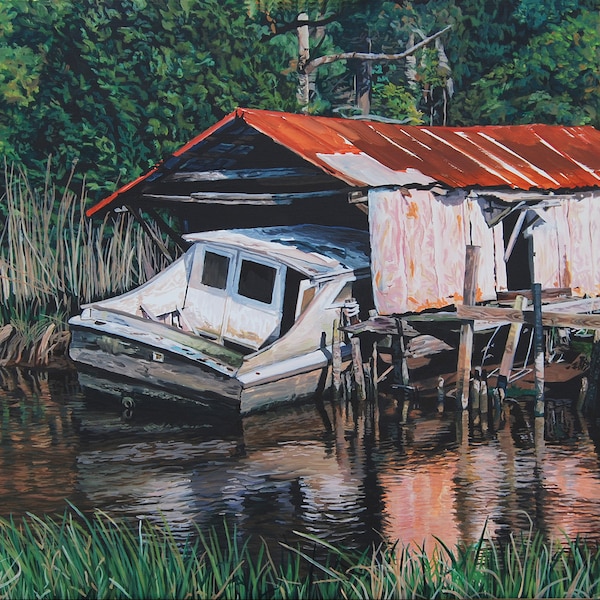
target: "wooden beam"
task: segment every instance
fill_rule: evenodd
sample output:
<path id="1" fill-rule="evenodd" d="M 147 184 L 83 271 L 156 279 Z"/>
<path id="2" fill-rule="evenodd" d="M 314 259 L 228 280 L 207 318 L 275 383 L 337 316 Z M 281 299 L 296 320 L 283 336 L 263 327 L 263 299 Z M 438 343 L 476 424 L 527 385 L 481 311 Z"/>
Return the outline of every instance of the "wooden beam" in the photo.
<path id="1" fill-rule="evenodd" d="M 274 167 L 276 168 L 253 169 L 232 169 L 196 171 L 185 172 L 181 171 L 172 173 L 164 178 L 162 182 L 172 182 L 183 183 L 217 181 L 248 180 L 277 179 L 302 178 L 310 177 L 312 182 L 317 177 L 329 181 L 333 178 L 319 170 L 302 167 Z"/>
<path id="2" fill-rule="evenodd" d="M 474 332 L 474 324 L 472 319 L 467 319 L 461 324 L 457 371 L 457 400 L 460 404 L 463 410 L 468 408 Z M 475 303 L 477 286 L 479 258 L 481 247 L 468 245 L 466 249 L 464 286 L 463 301 L 465 305 L 470 305 Z"/>
<path id="3" fill-rule="evenodd" d="M 245 205 L 291 205 L 294 201 L 326 198 L 329 197 L 342 196 L 347 193 L 347 189 L 341 190 L 326 190 L 290 193 L 269 193 L 215 192 L 210 191 L 196 192 L 186 196 L 182 195 L 150 194 L 143 194 L 143 199 L 159 202 L 174 202 L 208 204 Z"/>
<path id="4" fill-rule="evenodd" d="M 164 220 L 153 208 L 147 208 L 146 211 L 154 220 L 162 231 L 172 239 L 182 251 L 185 251 L 191 247 L 192 243 L 187 241 Z"/>
<path id="5" fill-rule="evenodd" d="M 504 261 L 507 262 L 509 260 L 522 228 L 527 212 L 526 210 L 522 210 L 519 215 L 516 222 L 507 245 L 504 256 Z"/>
<path id="6" fill-rule="evenodd" d="M 478 306 L 457 306 L 457 315 L 459 319 L 479 320 L 483 320 L 491 322 L 500 322 L 523 323 L 534 325 L 534 311 L 530 310 L 521 310 L 509 308 L 502 308 Z M 550 311 L 542 310 L 542 325 L 549 327 L 564 327 L 578 329 L 582 328 L 589 329 L 600 329 L 600 314 L 586 314 L 571 312 Z"/>
<path id="7" fill-rule="evenodd" d="M 254 193 L 232 192 L 195 192 L 190 195 L 194 201 L 199 202 L 234 204 L 290 204 L 296 200 L 306 200 L 343 195 L 347 190 L 336 190 L 327 190 L 287 193 Z"/>
<path id="8" fill-rule="evenodd" d="M 496 297 L 499 302 L 505 301 L 509 301 L 513 302 L 518 296 L 526 297 L 528 301 L 532 302 L 532 293 L 531 289 L 519 290 L 501 291 L 497 292 Z M 570 298 L 572 292 L 571 288 L 547 288 L 542 290 L 542 300 L 546 300 L 565 296 Z M 600 309 L 600 300 L 597 305 Z M 582 299 L 576 299 L 577 303 Z"/>
<path id="9" fill-rule="evenodd" d="M 517 347 L 523 323 L 511 323 L 509 332 L 499 371 L 499 376 L 504 378 L 504 381 L 508 381 L 514 362 Z M 514 309 L 522 311 L 527 305 L 527 299 L 523 296 L 517 296 L 514 303 Z"/>
<path id="10" fill-rule="evenodd" d="M 544 416 L 545 409 L 544 398 L 545 368 L 544 361 L 544 339 L 542 317 L 541 284 L 537 283 L 533 283 L 532 287 L 533 303 L 535 352 L 534 365 L 535 387 L 536 396 L 534 414 L 537 417 Z"/>
<path id="11" fill-rule="evenodd" d="M 513 212 L 520 209 L 526 203 L 522 201 L 514 205 L 508 207 L 498 213 L 487 221 L 488 226 L 491 228 L 497 224 Z M 481 196 L 479 197 L 485 198 L 485 196 Z"/>

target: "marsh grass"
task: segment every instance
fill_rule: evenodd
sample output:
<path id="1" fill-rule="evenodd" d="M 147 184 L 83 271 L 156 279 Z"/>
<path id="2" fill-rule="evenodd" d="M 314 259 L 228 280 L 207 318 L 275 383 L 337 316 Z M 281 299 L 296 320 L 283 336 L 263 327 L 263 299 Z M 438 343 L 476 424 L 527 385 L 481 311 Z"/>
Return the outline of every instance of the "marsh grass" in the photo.
<path id="1" fill-rule="evenodd" d="M 384 543 L 361 552 L 342 548 L 309 535 L 297 533 L 297 545 L 280 544 L 276 561 L 271 549 L 263 540 L 258 547 L 240 539 L 235 529 L 211 530 L 206 534 L 199 531 L 187 540 L 176 538 L 166 523 L 141 520 L 134 526 L 118 522 L 100 510 L 88 518 L 74 508 L 60 517 L 39 517 L 32 515 L 19 519 L 0 519 L 0 597 L 7 598 L 424 598 L 489 598 L 550 597 L 554 598 L 597 597 L 600 592 L 600 557 L 598 548 L 579 539 L 566 540 L 561 544 L 546 543 L 540 535 L 532 533 L 501 543 L 482 538 L 473 545 L 451 550 L 440 539 L 433 549 Z"/>
<path id="2" fill-rule="evenodd" d="M 66 321 L 84 303 L 125 291 L 145 281 L 167 265 L 163 256 L 155 250 L 150 239 L 127 213 L 110 216 L 99 222 L 93 222 L 84 216 L 87 199 L 84 182 L 78 192 L 71 190 L 76 167 L 74 163 L 63 192 L 58 192 L 52 181 L 51 162 L 49 158 L 44 189 L 32 189 L 24 170 L 4 165 L 4 191 L 0 199 L 0 364 L 19 363 L 46 364 L 52 355 L 63 353 L 68 342 Z"/>

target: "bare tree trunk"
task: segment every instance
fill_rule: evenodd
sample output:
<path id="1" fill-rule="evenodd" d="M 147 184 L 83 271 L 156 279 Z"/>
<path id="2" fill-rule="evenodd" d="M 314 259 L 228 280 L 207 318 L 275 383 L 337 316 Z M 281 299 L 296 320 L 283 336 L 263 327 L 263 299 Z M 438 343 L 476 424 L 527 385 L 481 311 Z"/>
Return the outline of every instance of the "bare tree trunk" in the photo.
<path id="1" fill-rule="evenodd" d="M 307 111 L 309 102 L 309 75 L 306 71 L 306 67 L 310 60 L 309 35 L 309 29 L 308 25 L 302 25 L 297 28 L 298 42 L 298 80 L 297 99 L 303 111 Z M 297 16 L 297 21 L 308 21 L 308 14 L 302 13 Z"/>
<path id="2" fill-rule="evenodd" d="M 364 61 L 360 61 L 357 66 L 356 83 L 356 98 L 357 106 L 361 111 L 361 115 L 367 115 L 370 113 L 371 95 L 371 81 L 372 67 L 370 62 Z M 369 54 L 371 51 L 371 41 L 369 37 L 365 35 L 362 41 L 364 46 L 363 50 Z"/>

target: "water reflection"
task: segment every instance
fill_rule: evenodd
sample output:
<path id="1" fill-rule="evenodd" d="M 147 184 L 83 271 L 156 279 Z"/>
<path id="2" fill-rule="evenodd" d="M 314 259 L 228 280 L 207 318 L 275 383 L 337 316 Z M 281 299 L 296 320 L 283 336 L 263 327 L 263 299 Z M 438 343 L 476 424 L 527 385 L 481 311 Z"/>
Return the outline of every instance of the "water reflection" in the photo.
<path id="1" fill-rule="evenodd" d="M 72 373 L 36 373 L 1 371 L 2 427 L 0 433 L 0 515 L 62 512 L 69 501 L 87 512 L 98 507 L 116 517 L 166 519 L 182 535 L 192 530 L 192 524 L 219 526 L 224 517 L 242 533 L 271 540 L 283 540 L 295 530 L 312 533 L 333 541 L 357 546 L 384 538 L 432 544 L 435 535 L 450 545 L 476 542 L 486 525 L 488 535 L 499 538 L 530 529 L 530 520 L 548 537 L 579 534 L 600 541 L 600 474 L 595 429 L 566 402 L 554 404 L 546 419 L 534 419 L 530 400 L 511 401 L 482 423 L 465 412 L 439 412 L 427 398 L 411 404 L 405 423 L 393 397 L 383 394 L 377 403 L 347 403 L 328 400 L 241 418 L 228 414 L 225 419 L 175 402 L 160 406 L 146 405 L 125 416 L 121 406 L 83 393 Z"/>

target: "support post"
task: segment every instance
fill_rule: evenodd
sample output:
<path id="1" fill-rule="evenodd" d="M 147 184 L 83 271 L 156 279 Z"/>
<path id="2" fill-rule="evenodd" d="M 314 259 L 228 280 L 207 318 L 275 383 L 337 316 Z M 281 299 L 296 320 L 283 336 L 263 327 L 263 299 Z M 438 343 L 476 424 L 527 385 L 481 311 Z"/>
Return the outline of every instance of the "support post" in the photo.
<path id="1" fill-rule="evenodd" d="M 334 393 L 336 397 L 340 394 L 341 385 L 342 357 L 340 341 L 340 331 L 339 327 L 340 323 L 337 319 L 334 322 L 332 336 L 332 381 Z"/>
<path id="2" fill-rule="evenodd" d="M 372 394 L 374 399 L 377 399 L 378 395 L 378 353 L 377 342 L 378 341 L 374 340 L 372 345 L 371 364 L 371 388 Z"/>
<path id="3" fill-rule="evenodd" d="M 305 69 L 310 60 L 309 37 L 309 29 L 308 25 L 302 25 L 297 28 L 298 44 L 298 79 L 297 100 L 301 107 L 303 112 L 307 112 L 310 97 L 309 86 L 309 76 Z M 308 21 L 308 13 L 300 13 L 297 18 L 298 22 Z"/>
<path id="4" fill-rule="evenodd" d="M 463 410 L 468 408 L 469 393 L 474 331 L 474 323 L 471 319 L 461 324 L 460 335 L 460 341 L 457 370 L 457 402 Z M 471 305 L 475 304 L 476 297 L 479 256 L 481 248 L 477 246 L 468 245 L 466 248 L 463 304 L 467 305 Z"/>
<path id="5" fill-rule="evenodd" d="M 351 341 L 352 353 L 353 369 L 358 399 L 362 401 L 366 399 L 365 379 L 363 365 L 362 354 L 360 344 L 360 340 L 357 336 L 352 336 Z"/>
<path id="6" fill-rule="evenodd" d="M 475 374 L 471 382 L 471 394 L 470 399 L 471 405 L 473 409 L 479 410 L 480 404 L 481 382 L 481 368 L 476 366 L 475 370 Z"/>
<path id="7" fill-rule="evenodd" d="M 580 385 L 580 389 L 576 406 L 577 411 L 581 411 L 583 407 L 587 392 L 589 382 L 588 378 L 584 376 L 581 380 Z"/>
<path id="8" fill-rule="evenodd" d="M 470 394 L 469 398 L 472 412 L 472 416 L 474 425 L 479 425 L 480 421 L 480 401 L 481 379 L 481 369 L 478 367 L 476 367 L 474 376 L 471 382 Z"/>
<path id="9" fill-rule="evenodd" d="M 162 254 L 170 261 L 174 260 L 167 248 L 163 241 L 152 229 L 148 224 L 143 217 L 141 209 L 131 206 L 127 206 L 127 208 L 130 213 L 154 243 Z"/>
<path id="10" fill-rule="evenodd" d="M 545 382 L 544 363 L 544 341 L 542 319 L 541 283 L 534 283 L 532 289 L 534 316 L 535 366 L 535 406 L 534 413 L 536 417 L 544 416 L 545 403 L 544 398 L 544 386 Z"/>
<path id="11" fill-rule="evenodd" d="M 397 336 L 393 336 L 392 345 L 392 357 L 394 369 L 394 383 L 405 386 L 409 385 L 409 374 L 406 356 L 404 339 L 402 322 L 400 318 L 395 318 L 396 324 Z"/>
<path id="12" fill-rule="evenodd" d="M 522 328 L 522 323 L 511 323 L 498 375 L 498 380 L 505 384 L 510 378 L 510 374 L 513 367 L 516 352 Z M 517 310 L 524 310 L 527 306 L 527 298 L 521 295 L 517 295 L 513 304 L 513 308 Z"/>
<path id="13" fill-rule="evenodd" d="M 146 212 L 151 216 L 161 230 L 172 239 L 183 252 L 187 251 L 193 244 L 187 241 L 166 222 L 158 213 L 154 208 L 146 208 Z"/>
<path id="14" fill-rule="evenodd" d="M 482 422 L 482 424 L 486 430 L 487 428 L 489 406 L 488 383 L 488 378 L 487 371 L 483 370 L 481 375 L 480 398 L 480 410 Z"/>
<path id="15" fill-rule="evenodd" d="M 352 354 L 353 372 L 357 395 L 358 399 L 362 401 L 366 399 L 365 379 L 364 373 L 360 338 L 353 334 L 350 339 Z M 355 324 L 359 322 L 359 309 L 358 304 L 353 297 L 344 301 L 344 313 L 347 324 Z"/>
<path id="16" fill-rule="evenodd" d="M 410 384 L 409 373 L 406 355 L 404 339 L 402 322 L 400 318 L 395 318 L 397 333 L 392 336 L 392 352 L 393 374 L 394 388 L 404 390 L 401 396 L 402 400 L 402 422 L 406 422 L 410 403 L 410 392 L 409 388 Z M 396 400 L 399 405 L 400 399 L 400 394 L 399 393 Z"/>
<path id="17" fill-rule="evenodd" d="M 444 401 L 445 397 L 444 382 L 444 378 L 439 375 L 437 386 L 437 410 L 440 414 L 444 412 Z"/>
<path id="18" fill-rule="evenodd" d="M 583 406 L 585 410 L 591 410 L 595 405 L 598 393 L 598 385 L 600 381 L 600 329 L 596 329 L 594 335 L 594 339 L 591 356 L 590 363 L 588 385 Z M 593 414 L 597 414 L 595 410 Z"/>

